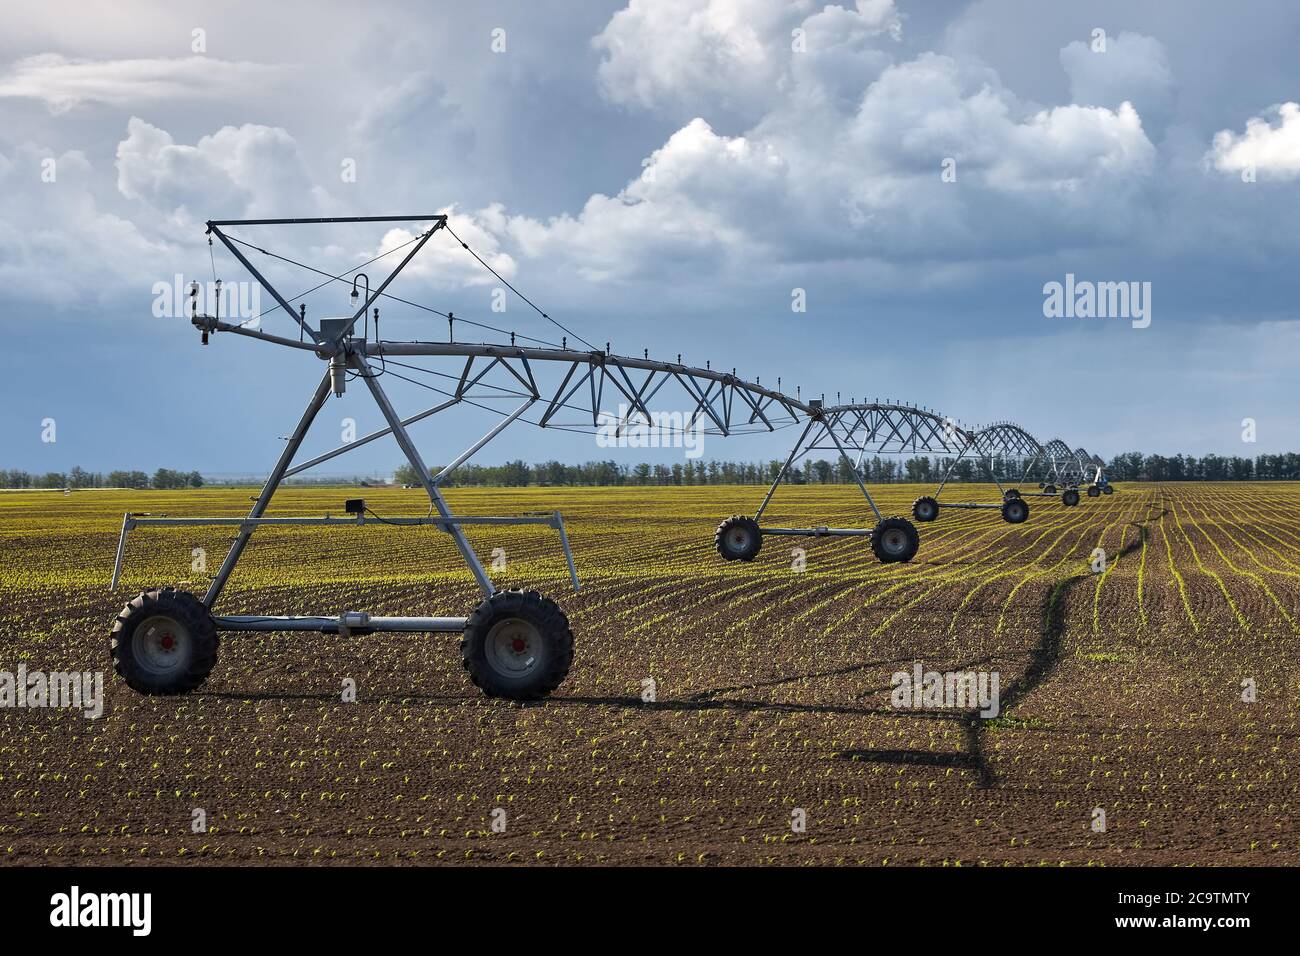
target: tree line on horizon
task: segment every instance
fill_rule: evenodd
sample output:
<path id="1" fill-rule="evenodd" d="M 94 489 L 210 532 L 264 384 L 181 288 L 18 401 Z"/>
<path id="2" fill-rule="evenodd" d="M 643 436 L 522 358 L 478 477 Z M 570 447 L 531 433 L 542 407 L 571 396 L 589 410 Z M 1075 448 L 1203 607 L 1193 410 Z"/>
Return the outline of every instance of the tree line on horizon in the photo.
<path id="1" fill-rule="evenodd" d="M 0 470 L 0 488 L 11 489 L 54 489 L 115 488 L 164 490 L 203 487 L 206 481 L 198 471 L 183 472 L 160 467 L 151 475 L 141 471 L 114 470 L 107 473 L 89 472 L 77 466 L 66 472 L 49 472 L 41 474 L 32 474 L 18 469 Z"/>
<path id="2" fill-rule="evenodd" d="M 688 486 L 722 484 L 769 484 L 779 475 L 783 460 L 760 462 L 716 461 L 691 461 L 669 464 L 641 463 L 626 465 L 611 460 L 569 465 L 555 460 L 531 465 L 521 459 L 498 465 L 462 465 L 445 484 L 466 486 L 587 485 L 643 485 Z M 1166 456 L 1131 452 L 1115 456 L 1105 467 L 1105 473 L 1112 481 L 1253 480 L 1300 480 L 1300 454 L 1259 455 L 1255 458 L 1209 455 L 1199 458 L 1189 455 Z M 950 481 L 988 481 L 990 470 L 975 460 L 919 456 L 903 459 L 874 456 L 862 461 L 862 479 L 871 484 L 902 482 L 913 483 L 936 482 L 951 468 Z M 853 484 L 852 470 L 844 460 L 809 459 L 793 467 L 784 480 L 792 484 Z M 992 472 L 1002 481 L 1019 481 L 1024 473 L 1024 464 L 995 457 L 991 463 Z M 403 464 L 394 473 L 394 482 L 406 485 L 419 484 L 413 467 Z"/>
<path id="3" fill-rule="evenodd" d="M 555 460 L 532 464 L 520 459 L 497 465 L 468 464 L 457 469 L 445 486 L 622 486 L 627 485 L 690 486 L 736 484 L 769 484 L 780 471 L 783 460 L 751 461 L 688 460 L 669 464 L 640 462 L 628 465 L 610 459 L 571 465 Z M 1292 453 L 1248 457 L 1234 456 L 1149 455 L 1134 451 L 1114 456 L 1104 470 L 1112 481 L 1163 481 L 1300 480 L 1300 454 Z M 120 488 L 165 490 L 203 487 L 208 484 L 261 484 L 260 479 L 209 482 L 198 472 L 160 468 L 151 475 L 139 470 L 100 473 L 75 467 L 68 472 L 33 474 L 18 469 L 0 470 L 0 489 Z M 862 462 L 862 478 L 870 484 L 937 482 L 951 466 L 953 481 L 988 481 L 988 470 L 975 460 L 918 456 L 902 459 L 874 456 Z M 856 480 L 844 460 L 809 459 L 793 467 L 785 480 L 792 484 L 848 484 Z M 1018 481 L 1023 473 L 1023 465 L 996 457 L 990 465 L 1000 481 Z M 412 486 L 420 484 L 412 466 L 404 463 L 393 472 L 393 483 Z M 343 478 L 304 478 L 290 484 L 338 484 Z M 353 478 L 352 484 L 374 484 L 374 478 Z"/>

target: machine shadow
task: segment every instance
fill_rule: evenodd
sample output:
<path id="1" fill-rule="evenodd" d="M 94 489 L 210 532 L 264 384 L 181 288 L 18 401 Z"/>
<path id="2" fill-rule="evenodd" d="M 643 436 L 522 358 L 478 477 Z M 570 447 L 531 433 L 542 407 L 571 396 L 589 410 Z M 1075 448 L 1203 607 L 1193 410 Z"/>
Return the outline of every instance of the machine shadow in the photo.
<path id="1" fill-rule="evenodd" d="M 895 749 L 848 750 L 834 753 L 834 759 L 870 763 L 958 769 L 973 772 L 979 789 L 993 788 L 999 783 L 986 757 L 983 738 L 988 723 L 975 711 L 912 711 L 852 704 L 807 704 L 724 697 L 720 695 L 778 687 L 815 678 L 841 676 L 878 667 L 913 663 L 912 657 L 868 661 L 828 670 L 805 672 L 764 681 L 706 689 L 679 699 L 647 701 L 632 695 L 559 695 L 513 705 L 521 709 L 547 706 L 612 707 L 649 713 L 691 713 L 708 711 L 886 717 L 959 722 L 963 729 L 962 750 L 941 752 Z M 1000 693 L 1000 717 L 1004 717 L 1031 692 L 1045 682 L 1060 663 L 1065 625 L 1066 598 L 1075 587 L 1092 576 L 1090 572 L 1080 572 L 1063 579 L 1045 594 L 1040 606 L 1041 622 L 1038 642 L 1023 673 Z M 305 693 L 209 691 L 194 696 L 242 700 L 338 700 L 337 692 Z M 467 703 L 479 699 L 475 696 L 401 693 L 369 697 L 365 700 L 390 702 Z M 1142 548 L 1148 539 L 1148 522 L 1163 519 L 1169 512 L 1163 505 L 1159 514 L 1130 524 L 1139 534 L 1114 557 L 1116 561 Z M 957 665 L 951 670 L 964 670 L 989 660 L 988 656 Z M 886 686 L 868 689 L 859 698 L 890 690 Z"/>

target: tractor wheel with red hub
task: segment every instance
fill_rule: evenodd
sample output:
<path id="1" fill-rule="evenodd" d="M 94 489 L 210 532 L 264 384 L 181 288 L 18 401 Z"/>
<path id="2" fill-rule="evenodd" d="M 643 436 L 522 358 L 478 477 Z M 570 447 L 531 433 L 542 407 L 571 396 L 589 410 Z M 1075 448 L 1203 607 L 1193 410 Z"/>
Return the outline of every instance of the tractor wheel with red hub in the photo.
<path id="1" fill-rule="evenodd" d="M 170 588 L 161 588 L 144 592 L 126 604 L 116 619 L 109 636 L 109 653 L 115 670 L 131 688 L 142 694 L 168 695 L 188 692 L 201 685 L 216 664 L 218 649 L 218 635 L 209 610 L 195 595 Z"/>
<path id="2" fill-rule="evenodd" d="M 463 664 L 475 685 L 488 696 L 520 700 L 530 700 L 547 696 L 559 686 L 566 677 L 573 659 L 574 639 L 567 618 L 557 604 L 534 591 L 499 591 L 480 604 L 467 620 L 461 645 Z"/>
<path id="3" fill-rule="evenodd" d="M 762 546 L 762 531 L 756 520 L 746 516 L 734 515 L 722 522 L 715 530 L 715 546 L 719 554 L 726 560 L 752 561 Z"/>
<path id="4" fill-rule="evenodd" d="M 873 529 L 870 540 L 873 553 L 881 563 L 908 562 L 914 557 L 919 547 L 920 539 L 917 529 L 906 519 L 899 517 L 888 517 L 880 520 Z"/>
<path id="5" fill-rule="evenodd" d="M 1001 507 L 1001 514 L 1005 522 L 1013 524 L 1023 523 L 1028 519 L 1030 511 L 1028 503 L 1019 497 L 1012 498 L 1008 496 Z"/>
<path id="6" fill-rule="evenodd" d="M 918 521 L 929 522 L 937 519 L 940 509 L 937 499 L 932 496 L 922 496 L 915 500 L 912 510 L 913 515 Z"/>

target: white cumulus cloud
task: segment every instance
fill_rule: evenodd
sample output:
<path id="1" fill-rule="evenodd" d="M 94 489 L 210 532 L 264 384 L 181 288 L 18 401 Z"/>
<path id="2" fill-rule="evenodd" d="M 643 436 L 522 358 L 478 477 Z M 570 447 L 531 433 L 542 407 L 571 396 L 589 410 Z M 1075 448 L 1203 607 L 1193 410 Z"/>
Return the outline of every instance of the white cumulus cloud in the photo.
<path id="1" fill-rule="evenodd" d="M 41 300 L 62 306 L 79 307 L 104 301 L 132 289 L 142 293 L 176 253 L 175 245 L 145 235 L 131 219 L 107 207 L 112 196 L 96 195 L 96 170 L 85 154 L 76 150 L 60 154 L 28 142 L 0 157 L 0 192 L 7 198 L 0 219 L 0 282 L 15 298 Z"/>
<path id="2" fill-rule="evenodd" d="M 614 103 L 697 114 L 707 108 L 752 120 L 763 113 L 806 72 L 834 82 L 838 71 L 851 72 L 879 67 L 879 62 L 865 46 L 872 41 L 898 35 L 901 20 L 891 0 L 859 0 L 853 9 L 833 5 L 818 9 L 808 0 L 633 0 L 614 16 L 592 43 L 603 55 L 598 74 L 603 93 Z"/>
<path id="3" fill-rule="evenodd" d="M 470 250 L 503 279 L 509 280 L 515 277 L 517 269 L 514 259 L 501 248 L 501 236 L 508 230 L 502 207 L 494 205 L 473 214 L 458 212 L 453 206 L 438 210 L 438 214 L 447 214 L 449 228 L 435 233 L 405 269 L 403 275 L 424 279 L 440 289 L 468 286 L 499 285 L 500 281 L 470 254 Z M 368 254 L 366 259 L 386 253 L 387 268 L 394 268 L 409 251 L 417 232 L 405 227 L 395 227 L 385 232 L 377 248 Z"/>
<path id="4" fill-rule="evenodd" d="M 305 167 L 293 137 L 282 128 L 248 124 L 237 127 L 225 127 L 191 145 L 176 143 L 170 133 L 133 116 L 128 123 L 127 136 L 117 146 L 118 189 L 124 197 L 144 202 L 178 226 L 187 227 L 210 218 L 246 218 L 281 215 L 291 209 L 297 217 L 315 215 L 328 201 Z"/>
<path id="5" fill-rule="evenodd" d="M 643 173 L 614 195 L 593 194 L 579 213 L 546 220 L 511 218 L 509 227 L 525 256 L 561 255 L 587 277 L 634 276 L 649 268 L 709 270 L 721 263 L 790 263 L 826 257 L 855 259 L 974 254 L 992 242 L 1031 252 L 1044 243 L 1095 243 L 1129 223 L 1133 191 L 1142 188 L 1156 156 L 1135 107 L 1125 101 L 1115 107 L 1068 105 L 1046 109 L 1026 104 L 1002 86 L 995 72 L 977 62 L 928 53 L 888 68 L 858 89 L 853 99 L 785 97 L 742 135 L 726 136 L 700 116 L 683 126 L 647 159 Z M 941 164 L 948 158 L 956 161 L 957 183 L 941 183 Z"/>
<path id="6" fill-rule="evenodd" d="M 1250 118 L 1247 122 L 1244 134 L 1239 135 L 1229 130 L 1222 130 L 1215 135 L 1212 148 L 1206 159 L 1216 168 L 1224 172 L 1252 170 L 1267 177 L 1290 180 L 1300 176 L 1300 103 L 1288 102 L 1269 108 L 1264 115 Z"/>

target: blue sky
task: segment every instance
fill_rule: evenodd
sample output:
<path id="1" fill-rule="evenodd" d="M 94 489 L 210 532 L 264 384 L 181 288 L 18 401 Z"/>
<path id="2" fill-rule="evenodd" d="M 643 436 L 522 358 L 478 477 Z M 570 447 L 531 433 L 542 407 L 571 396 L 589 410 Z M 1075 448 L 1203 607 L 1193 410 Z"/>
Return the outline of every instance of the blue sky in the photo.
<path id="1" fill-rule="evenodd" d="M 576 332 L 618 351 L 734 368 L 747 377 L 854 397 L 907 398 L 971 423 L 1005 419 L 1108 457 L 1124 450 L 1252 455 L 1300 448 L 1298 272 L 1293 266 L 1300 146 L 1300 86 L 1294 66 L 1300 9 L 1286 2 L 977 2 L 705 0 L 557 3 L 376 3 L 365 9 L 335 3 L 118 3 L 101 8 L 58 1 L 8 4 L 0 12 L 0 318 L 5 334 L 0 466 L 44 470 L 178 467 L 222 474 L 267 468 L 321 371 L 318 360 L 225 335 L 203 350 L 184 317 L 155 314 L 158 282 L 248 278 L 220 248 L 211 261 L 201 223 L 210 218 L 451 212 L 453 227 L 509 280 Z M 513 295 L 493 314 L 494 280 L 448 242 L 429 249 L 394 292 L 540 338 L 555 335 Z M 1151 322 L 1045 317 L 1043 287 L 1070 274 L 1082 281 L 1151 283 Z M 250 242 L 342 270 L 402 241 L 402 234 L 362 228 L 242 233 Z M 480 460 L 609 457 L 589 436 L 559 435 L 516 423 Z M 490 422 L 470 410 L 423 424 L 417 434 L 430 461 L 447 460 Z M 309 450 L 334 446 L 348 417 L 362 434 L 380 423 L 364 395 L 352 394 L 327 406 Z M 780 454 L 786 435 L 711 440 L 705 457 L 757 459 Z M 442 338 L 443 320 L 389 303 L 383 318 L 388 336 Z M 388 470 L 400 460 L 396 447 L 380 441 L 326 467 L 342 471 Z M 347 290 L 335 286 L 310 298 L 312 316 L 343 313 Z M 293 293 L 315 284 L 307 274 L 270 270 Z M 417 411 L 426 396 L 395 388 L 402 410 Z M 288 318 L 270 313 L 263 327 L 288 334 Z M 1256 419 L 1256 443 L 1241 441 L 1245 417 Z M 791 311 L 793 290 L 803 289 L 807 311 Z M 45 419 L 55 420 L 57 441 L 41 441 Z"/>

